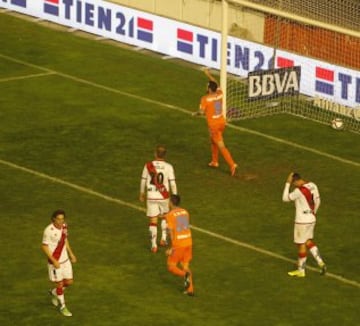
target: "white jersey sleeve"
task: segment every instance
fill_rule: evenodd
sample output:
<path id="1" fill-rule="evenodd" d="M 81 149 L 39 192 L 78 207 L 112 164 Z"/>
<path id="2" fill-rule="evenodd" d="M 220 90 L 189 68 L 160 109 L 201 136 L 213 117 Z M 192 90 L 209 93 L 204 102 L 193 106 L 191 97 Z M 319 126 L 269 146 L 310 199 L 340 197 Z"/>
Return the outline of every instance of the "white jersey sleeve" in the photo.
<path id="1" fill-rule="evenodd" d="M 50 230 L 52 226 L 51 223 L 50 225 L 46 227 L 43 233 L 42 244 L 47 245 L 51 244 L 51 234 Z"/>
<path id="2" fill-rule="evenodd" d="M 140 186 L 140 193 L 144 193 L 146 192 L 146 188 L 147 180 L 149 176 L 148 169 L 147 171 L 146 163 L 145 165 L 142 172 Z"/>
<path id="3" fill-rule="evenodd" d="M 177 186 L 176 182 L 174 169 L 172 165 L 169 164 L 169 183 L 170 189 L 172 194 L 177 194 Z"/>
<path id="4" fill-rule="evenodd" d="M 313 197 L 314 203 L 314 213 L 316 214 L 320 206 L 321 201 L 320 198 L 320 194 L 318 188 L 315 183 L 311 182 L 308 183 L 310 184 L 308 184 L 311 189 L 310 188 Z"/>
<path id="5" fill-rule="evenodd" d="M 283 192 L 282 199 L 284 202 L 288 202 L 291 201 L 289 197 L 290 183 L 285 183 L 284 189 Z"/>

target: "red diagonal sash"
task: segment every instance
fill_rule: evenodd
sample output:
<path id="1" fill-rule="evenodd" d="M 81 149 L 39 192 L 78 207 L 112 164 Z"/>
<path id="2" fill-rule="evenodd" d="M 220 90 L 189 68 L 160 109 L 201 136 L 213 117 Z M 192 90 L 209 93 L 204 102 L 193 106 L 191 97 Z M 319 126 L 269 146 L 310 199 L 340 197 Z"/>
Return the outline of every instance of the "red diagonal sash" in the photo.
<path id="1" fill-rule="evenodd" d="M 151 177 L 152 182 L 156 187 L 163 197 L 165 199 L 169 198 L 169 193 L 164 184 L 160 184 L 158 181 L 158 174 L 154 165 L 152 161 L 149 162 L 145 164 L 149 173 Z"/>
<path id="2" fill-rule="evenodd" d="M 314 213 L 315 204 L 314 201 L 313 196 L 311 192 L 307 187 L 301 186 L 299 189 L 305 197 L 308 204 L 312 212 Z"/>
<path id="3" fill-rule="evenodd" d="M 67 236 L 67 228 L 65 225 L 62 230 L 61 238 L 60 239 L 52 255 L 56 260 L 59 260 L 60 257 L 63 249 L 65 245 L 65 241 Z"/>

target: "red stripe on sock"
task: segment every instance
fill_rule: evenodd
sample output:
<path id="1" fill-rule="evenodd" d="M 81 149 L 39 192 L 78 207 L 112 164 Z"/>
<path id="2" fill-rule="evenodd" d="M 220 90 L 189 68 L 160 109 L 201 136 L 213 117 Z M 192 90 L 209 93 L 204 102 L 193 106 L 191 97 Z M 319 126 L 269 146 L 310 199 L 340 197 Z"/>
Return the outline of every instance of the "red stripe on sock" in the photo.
<path id="1" fill-rule="evenodd" d="M 57 295 L 61 295 L 65 292 L 63 292 L 63 288 L 62 287 L 58 287 L 57 289 L 56 287 L 56 291 Z"/>
<path id="2" fill-rule="evenodd" d="M 310 249 L 316 246 L 316 244 L 312 241 L 308 241 L 307 244 L 306 243 L 308 249 Z"/>

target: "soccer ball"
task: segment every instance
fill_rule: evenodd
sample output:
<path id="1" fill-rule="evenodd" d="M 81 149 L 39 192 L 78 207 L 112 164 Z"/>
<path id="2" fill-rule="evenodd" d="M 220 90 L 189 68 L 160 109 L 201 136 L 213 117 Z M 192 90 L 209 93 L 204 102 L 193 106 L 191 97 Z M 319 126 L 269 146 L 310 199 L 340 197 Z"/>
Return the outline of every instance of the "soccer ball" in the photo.
<path id="1" fill-rule="evenodd" d="M 344 128 L 344 124 L 342 119 L 340 118 L 336 118 L 331 121 L 331 127 L 336 130 L 342 130 Z"/>

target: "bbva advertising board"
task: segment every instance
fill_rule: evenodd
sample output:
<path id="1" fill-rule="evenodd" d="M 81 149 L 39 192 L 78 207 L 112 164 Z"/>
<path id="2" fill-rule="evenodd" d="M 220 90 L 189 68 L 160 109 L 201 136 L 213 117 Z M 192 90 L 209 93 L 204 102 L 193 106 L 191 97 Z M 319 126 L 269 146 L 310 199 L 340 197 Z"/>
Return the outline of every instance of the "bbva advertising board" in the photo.
<path id="1" fill-rule="evenodd" d="M 295 67 L 281 68 L 262 71 L 253 71 L 248 74 L 248 100 L 254 100 L 271 98 L 288 95 L 298 95 L 300 92 L 301 66 L 297 66 Z"/>

